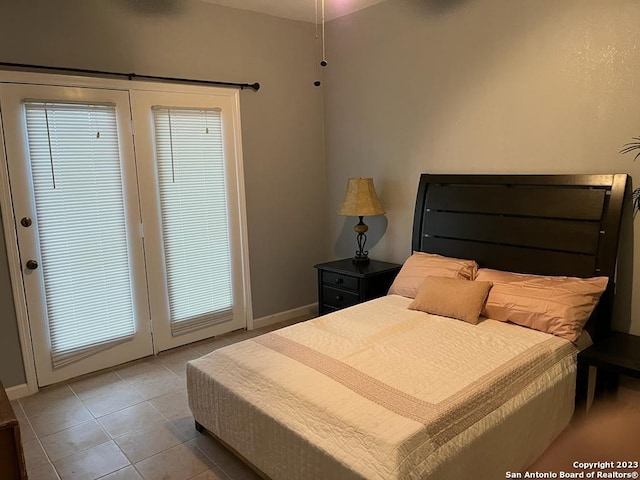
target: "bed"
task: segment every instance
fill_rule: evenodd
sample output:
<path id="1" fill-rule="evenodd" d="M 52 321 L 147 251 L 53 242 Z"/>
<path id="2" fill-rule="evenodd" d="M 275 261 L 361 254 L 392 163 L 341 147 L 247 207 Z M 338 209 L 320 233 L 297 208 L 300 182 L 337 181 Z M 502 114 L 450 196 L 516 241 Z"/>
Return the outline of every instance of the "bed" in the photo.
<path id="1" fill-rule="evenodd" d="M 506 471 L 521 471 L 531 464 L 569 423 L 575 405 L 577 352 L 589 341 L 584 334 L 572 342 L 555 335 L 487 318 L 476 325 L 406 308 L 413 302 L 410 298 L 393 294 L 227 347 L 187 364 L 188 400 L 199 431 L 213 435 L 267 479 L 415 479 L 504 478 Z M 603 334 L 609 327 L 621 212 L 627 180 L 626 175 L 534 176 L 424 175 L 420 178 L 414 219 L 412 251 L 476 261 L 480 267 L 528 274 L 579 277 L 608 277 L 610 281 L 586 327 L 592 338 Z"/>

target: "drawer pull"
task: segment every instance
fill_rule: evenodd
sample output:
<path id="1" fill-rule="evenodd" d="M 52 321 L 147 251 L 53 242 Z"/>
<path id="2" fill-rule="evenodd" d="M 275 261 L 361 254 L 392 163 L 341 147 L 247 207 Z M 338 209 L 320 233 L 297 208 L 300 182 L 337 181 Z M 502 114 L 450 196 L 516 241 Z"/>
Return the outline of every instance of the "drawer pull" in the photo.
<path id="1" fill-rule="evenodd" d="M 341 277 L 339 277 L 335 279 L 335 283 L 339 285 L 344 283 L 344 279 Z"/>
<path id="2" fill-rule="evenodd" d="M 335 299 L 337 300 L 335 301 L 341 301 L 343 300 L 343 296 L 341 295 L 336 295 Z"/>

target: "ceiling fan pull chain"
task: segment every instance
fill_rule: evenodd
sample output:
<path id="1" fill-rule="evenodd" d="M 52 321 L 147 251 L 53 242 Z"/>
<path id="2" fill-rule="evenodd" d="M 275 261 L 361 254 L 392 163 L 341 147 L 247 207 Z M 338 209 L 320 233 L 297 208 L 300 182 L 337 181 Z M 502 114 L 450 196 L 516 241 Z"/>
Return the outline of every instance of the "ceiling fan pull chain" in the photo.
<path id="1" fill-rule="evenodd" d="M 322 21 L 321 19 L 322 25 L 322 59 L 320 63 L 321 66 L 323 67 L 327 66 L 326 56 L 325 43 L 325 0 L 321 0 L 322 10 Z"/>
<path id="2" fill-rule="evenodd" d="M 315 50 L 316 64 L 316 74 L 318 79 L 314 81 L 314 86 L 318 87 L 321 85 L 321 81 L 319 80 L 320 76 L 320 71 L 318 66 L 319 64 L 318 60 L 319 44 L 318 18 L 318 0 L 315 0 L 315 38 L 316 46 Z"/>

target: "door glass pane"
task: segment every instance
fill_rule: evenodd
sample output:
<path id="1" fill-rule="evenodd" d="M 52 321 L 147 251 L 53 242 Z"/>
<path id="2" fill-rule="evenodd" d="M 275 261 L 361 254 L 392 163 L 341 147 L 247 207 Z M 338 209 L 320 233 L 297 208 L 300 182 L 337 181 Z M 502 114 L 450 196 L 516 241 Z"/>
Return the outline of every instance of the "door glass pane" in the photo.
<path id="1" fill-rule="evenodd" d="M 25 102 L 28 142 L 37 216 L 53 364 L 60 366 L 131 337 L 135 331 L 119 148 L 115 105 L 107 105 Z"/>
<path id="2" fill-rule="evenodd" d="M 232 319 L 232 287 L 231 264 L 221 112 L 217 110 L 166 108 L 155 107 L 153 111 L 155 132 L 156 154 L 160 198 L 165 267 L 171 319 L 172 335 L 177 335 Z"/>

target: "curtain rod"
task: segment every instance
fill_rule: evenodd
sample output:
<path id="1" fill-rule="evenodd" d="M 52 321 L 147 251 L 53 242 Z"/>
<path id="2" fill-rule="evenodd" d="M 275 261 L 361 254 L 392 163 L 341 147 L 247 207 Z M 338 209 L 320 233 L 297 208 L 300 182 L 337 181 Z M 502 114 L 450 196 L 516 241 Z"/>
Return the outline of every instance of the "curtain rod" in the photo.
<path id="1" fill-rule="evenodd" d="M 165 77 L 146 75 L 141 75 L 134 73 L 124 73 L 84 69 L 65 67 L 57 67 L 18 63 L 0 62 L 0 67 L 26 69 L 30 71 L 39 71 L 57 74 L 72 73 L 89 76 L 99 76 L 124 77 L 129 80 L 138 80 L 161 81 L 175 83 L 183 83 L 213 86 L 232 87 L 243 89 L 251 89 L 255 91 L 259 90 L 260 84 L 257 82 L 251 84 L 247 83 L 226 82 L 169 77 Z"/>

